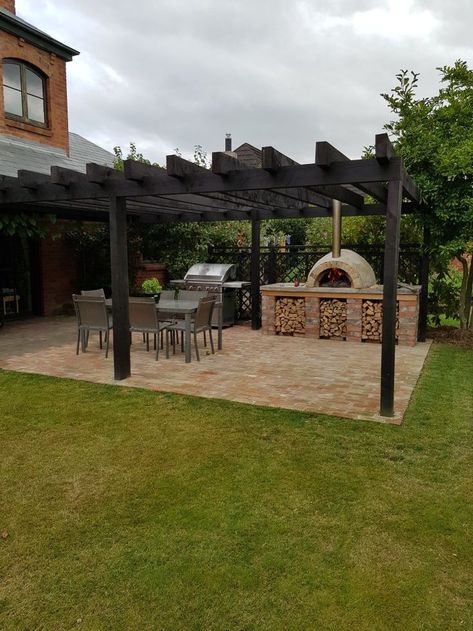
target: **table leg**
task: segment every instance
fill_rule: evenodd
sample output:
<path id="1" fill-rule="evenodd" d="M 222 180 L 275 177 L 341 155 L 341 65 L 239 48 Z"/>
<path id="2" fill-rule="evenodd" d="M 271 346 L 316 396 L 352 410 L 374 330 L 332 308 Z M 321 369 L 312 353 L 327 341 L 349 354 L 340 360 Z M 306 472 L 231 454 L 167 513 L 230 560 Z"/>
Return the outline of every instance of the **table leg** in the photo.
<path id="1" fill-rule="evenodd" d="M 191 313 L 185 313 L 185 338 L 184 342 L 185 350 L 185 362 L 190 364 L 191 360 Z"/>
<path id="2" fill-rule="evenodd" d="M 221 305 L 218 308 L 218 350 L 222 350 L 222 340 L 223 318 L 223 304 L 219 304 Z"/>

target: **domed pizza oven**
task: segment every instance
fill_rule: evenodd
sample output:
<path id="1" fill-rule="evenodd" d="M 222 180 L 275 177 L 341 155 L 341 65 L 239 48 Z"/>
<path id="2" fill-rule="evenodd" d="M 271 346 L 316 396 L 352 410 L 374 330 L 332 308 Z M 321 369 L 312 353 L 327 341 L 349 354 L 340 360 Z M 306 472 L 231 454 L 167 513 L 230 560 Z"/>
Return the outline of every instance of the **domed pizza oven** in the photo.
<path id="1" fill-rule="evenodd" d="M 339 257 L 334 256 L 332 251 L 317 261 L 309 273 L 307 278 L 306 287 L 310 288 L 315 287 L 334 287 L 338 288 L 349 287 L 359 289 L 371 287 L 376 284 L 376 278 L 373 270 L 369 263 L 362 256 L 351 250 L 345 249 L 341 249 Z"/>
<path id="2" fill-rule="evenodd" d="M 373 270 L 369 263 L 362 256 L 351 250 L 341 248 L 341 203 L 337 200 L 333 200 L 332 207 L 332 251 L 317 261 L 309 273 L 305 287 L 311 288 L 315 287 L 346 288 L 362 289 L 371 287 L 376 284 L 376 278 Z"/>

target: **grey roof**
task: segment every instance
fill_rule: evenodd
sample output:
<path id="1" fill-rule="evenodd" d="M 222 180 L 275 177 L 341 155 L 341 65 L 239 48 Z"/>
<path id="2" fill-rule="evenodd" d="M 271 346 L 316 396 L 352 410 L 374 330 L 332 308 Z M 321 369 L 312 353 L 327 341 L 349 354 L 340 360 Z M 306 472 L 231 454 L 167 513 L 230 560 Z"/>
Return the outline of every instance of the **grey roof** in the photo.
<path id="1" fill-rule="evenodd" d="M 18 37 L 22 37 L 27 41 L 50 52 L 54 53 L 65 60 L 70 61 L 72 57 L 79 54 L 78 51 L 60 42 L 6 9 L 0 7 L 0 29 L 10 33 Z"/>
<path id="2" fill-rule="evenodd" d="M 0 175 L 16 177 L 18 169 L 22 169 L 49 174 L 51 166 L 60 166 L 85 173 L 87 163 L 91 162 L 112 167 L 115 155 L 75 133 L 69 133 L 70 153 L 69 157 L 64 150 L 26 140 L 0 135 Z"/>

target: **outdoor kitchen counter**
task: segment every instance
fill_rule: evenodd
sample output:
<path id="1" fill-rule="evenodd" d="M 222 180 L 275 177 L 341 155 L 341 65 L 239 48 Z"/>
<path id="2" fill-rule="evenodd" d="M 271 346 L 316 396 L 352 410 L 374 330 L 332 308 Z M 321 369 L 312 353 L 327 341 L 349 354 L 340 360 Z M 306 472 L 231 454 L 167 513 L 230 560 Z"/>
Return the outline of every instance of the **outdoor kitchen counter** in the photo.
<path id="1" fill-rule="evenodd" d="M 296 287 L 293 283 L 274 283 L 276 284 L 263 285 L 260 289 L 263 294 L 271 294 L 281 296 L 299 296 L 301 297 L 317 295 L 320 297 L 326 297 L 351 298 L 355 297 L 379 299 L 383 294 L 383 285 L 375 285 L 371 287 L 362 289 L 354 288 L 328 287 L 306 287 L 303 283 Z M 417 300 L 421 287 L 417 285 L 409 286 L 398 287 L 397 292 L 399 298 L 403 300 Z"/>
<path id="2" fill-rule="evenodd" d="M 262 304 L 262 330 L 264 334 L 303 335 L 308 336 L 360 342 L 365 341 L 381 341 L 382 323 L 383 285 L 375 285 L 365 288 L 341 287 L 306 287 L 303 283 L 296 287 L 292 283 L 278 283 L 261 286 Z M 414 346 L 417 338 L 420 286 L 398 286 L 396 299 L 397 305 L 397 343 Z"/>

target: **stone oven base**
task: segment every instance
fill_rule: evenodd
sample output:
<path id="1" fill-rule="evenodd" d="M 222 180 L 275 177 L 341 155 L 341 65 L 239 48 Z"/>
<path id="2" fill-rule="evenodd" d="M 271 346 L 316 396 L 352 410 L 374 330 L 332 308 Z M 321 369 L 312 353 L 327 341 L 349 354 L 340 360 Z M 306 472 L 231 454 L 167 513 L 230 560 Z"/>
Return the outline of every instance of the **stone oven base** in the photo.
<path id="1" fill-rule="evenodd" d="M 382 287 L 378 286 L 361 290 L 351 288 L 345 289 L 295 287 L 289 284 L 276 284 L 262 287 L 262 328 L 264 334 L 292 335 L 362 342 L 380 343 L 382 338 Z M 396 335 L 398 343 L 402 345 L 414 346 L 417 341 L 417 335 L 419 304 L 419 286 L 409 288 L 398 289 L 397 304 L 398 313 Z"/>

